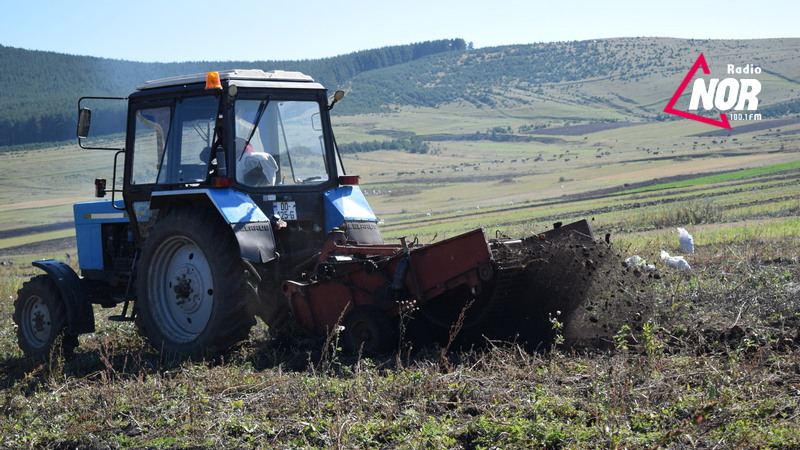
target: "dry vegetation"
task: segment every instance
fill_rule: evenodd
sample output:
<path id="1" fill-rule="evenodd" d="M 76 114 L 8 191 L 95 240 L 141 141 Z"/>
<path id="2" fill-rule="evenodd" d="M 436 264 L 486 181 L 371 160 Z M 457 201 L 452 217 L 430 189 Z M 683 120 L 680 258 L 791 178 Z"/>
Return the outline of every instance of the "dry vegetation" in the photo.
<path id="1" fill-rule="evenodd" d="M 619 269 L 619 275 L 605 279 L 599 296 L 605 296 L 604 315 L 631 310 L 625 303 L 632 298 L 647 299 L 646 315 L 607 331 L 602 344 L 580 349 L 559 343 L 561 334 L 593 323 L 584 317 L 565 325 L 556 318 L 551 322 L 557 339 L 534 349 L 507 342 L 491 342 L 483 347 L 445 353 L 439 347 L 403 348 L 394 356 L 372 359 L 340 352 L 335 338 L 314 338 L 296 330 L 279 338 L 257 328 L 251 341 L 214 361 L 162 360 L 136 334 L 132 327 L 101 320 L 97 334 L 84 337 L 75 357 L 58 355 L 43 363 L 23 359 L 15 347 L 9 300 L 3 301 L 1 313 L 2 391 L 0 446 L 7 448 L 480 448 L 755 448 L 790 448 L 800 446 L 800 314 L 800 242 L 795 238 L 753 240 L 699 247 L 691 258 L 692 271 L 670 271 L 660 265 L 656 272 L 640 272 L 635 289 L 626 291 L 616 281 L 632 270 Z M 31 270 L 18 264 L 0 266 L 3 298 L 8 300 Z"/>

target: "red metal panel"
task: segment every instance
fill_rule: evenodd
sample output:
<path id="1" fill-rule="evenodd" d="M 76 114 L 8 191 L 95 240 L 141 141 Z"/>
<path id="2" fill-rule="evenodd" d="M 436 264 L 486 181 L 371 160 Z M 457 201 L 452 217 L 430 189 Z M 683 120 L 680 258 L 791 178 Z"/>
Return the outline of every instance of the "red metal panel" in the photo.
<path id="1" fill-rule="evenodd" d="M 353 262 L 336 262 L 332 279 L 321 279 L 305 282 L 287 281 L 284 285 L 284 292 L 297 319 L 304 327 L 320 332 L 328 332 L 342 319 L 351 308 L 361 305 L 371 305 L 386 311 L 391 317 L 399 313 L 398 305 L 388 297 L 388 289 L 401 261 L 405 258 L 405 251 L 401 245 L 378 245 L 372 246 L 348 245 L 338 236 L 333 236 L 326 244 L 319 262 L 324 264 L 336 256 L 354 256 Z M 474 287 L 479 283 L 478 268 L 491 263 L 491 255 L 484 231 L 479 229 L 433 244 L 409 248 L 410 267 L 404 281 L 406 293 L 418 300 L 418 306 L 422 306 L 426 300 L 464 283 Z M 383 271 L 368 273 L 365 269 L 364 262 L 369 256 L 382 258 Z"/>
<path id="2" fill-rule="evenodd" d="M 411 270 L 408 277 L 415 273 L 421 294 L 434 289 L 438 286 L 490 262 L 491 255 L 483 229 L 477 229 L 459 236 L 423 247 L 411 250 Z M 410 287 L 414 284 L 409 277 L 407 283 Z"/>

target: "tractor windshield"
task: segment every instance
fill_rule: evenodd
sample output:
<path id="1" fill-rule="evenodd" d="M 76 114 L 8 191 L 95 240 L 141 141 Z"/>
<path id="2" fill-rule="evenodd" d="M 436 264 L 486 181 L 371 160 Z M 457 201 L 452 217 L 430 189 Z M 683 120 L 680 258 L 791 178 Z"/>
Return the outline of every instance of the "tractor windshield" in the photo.
<path id="1" fill-rule="evenodd" d="M 235 103 L 236 131 L 236 178 L 239 183 L 253 187 L 261 187 L 277 185 L 316 184 L 326 182 L 329 177 L 327 169 L 319 103 L 313 101 L 257 100 L 239 99 Z"/>

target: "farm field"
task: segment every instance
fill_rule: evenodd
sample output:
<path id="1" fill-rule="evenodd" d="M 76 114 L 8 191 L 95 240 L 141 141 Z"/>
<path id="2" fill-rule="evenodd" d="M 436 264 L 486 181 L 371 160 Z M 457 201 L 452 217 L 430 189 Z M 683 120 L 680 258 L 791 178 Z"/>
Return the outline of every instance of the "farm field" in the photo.
<path id="1" fill-rule="evenodd" d="M 550 128 L 545 141 L 509 142 L 447 140 L 430 142 L 431 150 L 426 154 L 378 151 L 343 155 L 347 171 L 361 176 L 361 187 L 382 223 L 386 236 L 413 235 L 442 238 L 475 227 L 502 227 L 507 223 L 528 224 L 528 232 L 548 225 L 554 213 L 566 214 L 582 200 L 598 206 L 599 202 L 591 199 L 637 186 L 779 164 L 800 161 L 800 121 L 780 121 L 781 128 L 771 128 L 768 122 L 751 124 L 752 131 L 726 137 L 701 135 L 708 126 L 673 122 L 608 127 L 600 124 Z M 0 163 L 9 168 L 7 177 L 0 178 L 0 257 L 25 254 L 29 245 L 50 241 L 59 254 L 69 250 L 73 202 L 93 200 L 93 179 L 111 177 L 113 152 L 84 150 L 70 143 L 50 148 L 0 152 Z M 335 124 L 339 143 L 347 143 L 376 130 L 412 128 L 429 115 L 424 111 L 411 114 L 388 114 L 339 118 Z M 467 124 L 452 133 L 475 134 L 478 124 Z M 592 215 L 602 224 L 604 216 L 584 205 L 577 211 Z M 444 112 L 439 119 L 443 123 L 461 123 Z M 614 201 L 624 205 L 627 197 L 614 195 Z"/>
<path id="2" fill-rule="evenodd" d="M 425 243 L 479 227 L 519 237 L 544 231 L 558 221 L 589 218 L 599 240 L 610 234 L 610 254 L 619 261 L 594 287 L 595 298 L 568 321 L 552 317 L 554 340 L 532 349 L 512 342 L 488 342 L 483 348 L 411 347 L 399 343 L 396 355 L 370 358 L 341 352 L 335 335 L 323 338 L 293 329 L 278 336 L 262 326 L 253 331 L 250 341 L 212 361 L 164 360 L 137 335 L 134 325 L 107 320 L 117 310 L 96 310 L 98 332 L 84 336 L 73 358 L 57 354 L 44 363 L 25 359 L 17 347 L 12 315 L 16 290 L 37 271 L 28 263 L 37 258 L 74 256 L 71 203 L 92 199 L 93 178 L 110 177 L 113 152 L 82 151 L 69 144 L 38 150 L 0 152 L 0 163 L 10 171 L 0 179 L 0 383 L 2 396 L 1 448 L 544 448 L 797 448 L 800 442 L 800 202 L 800 122 L 772 128 L 766 122 L 748 132 L 726 136 L 701 136 L 709 127 L 679 121 L 625 126 L 550 130 L 558 134 L 530 134 L 532 141 L 436 140 L 427 155 L 382 151 L 343 155 L 348 173 L 357 173 L 388 241 L 406 235 Z M 375 139 L 375 130 L 414 131 L 417 135 L 472 134 L 496 126 L 520 126 L 500 118 L 431 122 L 432 112 L 419 108 L 419 114 L 340 117 L 339 143 Z M 659 251 L 681 254 L 676 227 L 685 227 L 694 237 L 696 252 L 685 256 L 692 270 L 672 271 L 660 262 Z M 653 272 L 624 267 L 621 261 L 635 254 L 655 265 Z M 601 337 L 590 346 L 574 338 L 589 329 Z"/>

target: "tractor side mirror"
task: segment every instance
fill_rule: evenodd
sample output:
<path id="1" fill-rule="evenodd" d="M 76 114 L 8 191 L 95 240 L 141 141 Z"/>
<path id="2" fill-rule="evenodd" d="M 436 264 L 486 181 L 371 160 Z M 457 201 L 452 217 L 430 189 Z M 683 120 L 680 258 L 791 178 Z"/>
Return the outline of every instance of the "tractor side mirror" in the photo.
<path id="1" fill-rule="evenodd" d="M 89 131 L 91 119 L 91 110 L 88 108 L 80 108 L 79 112 L 77 128 L 76 134 L 78 138 L 87 138 Z"/>
<path id="2" fill-rule="evenodd" d="M 124 110 L 117 101 L 128 99 L 121 97 L 81 97 L 78 101 L 78 117 L 76 134 L 79 147 L 84 149 L 124 151 L 124 143 L 117 147 L 111 147 L 106 143 L 107 139 L 103 136 L 89 136 L 92 117 L 92 111 L 89 106 L 101 112 L 95 119 L 100 121 L 95 126 L 95 133 L 107 135 L 122 133 L 125 131 Z M 113 100 L 113 104 L 107 102 Z"/>

